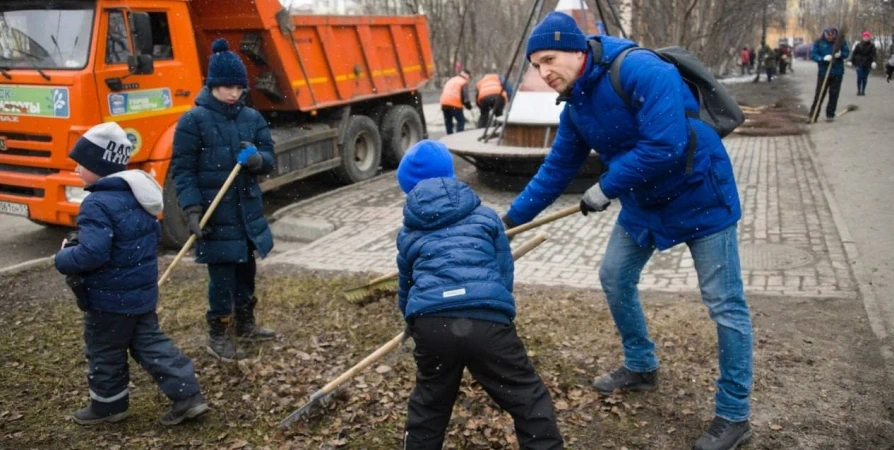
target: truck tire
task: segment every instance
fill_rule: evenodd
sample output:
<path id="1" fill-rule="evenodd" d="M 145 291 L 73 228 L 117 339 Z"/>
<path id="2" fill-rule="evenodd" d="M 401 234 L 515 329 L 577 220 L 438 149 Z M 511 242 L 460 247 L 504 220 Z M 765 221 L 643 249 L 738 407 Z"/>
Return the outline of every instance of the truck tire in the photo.
<path id="1" fill-rule="evenodd" d="M 383 163 L 386 167 L 392 168 L 396 167 L 407 150 L 423 137 L 423 126 L 421 118 L 416 109 L 408 105 L 395 105 L 386 114 L 382 123 Z"/>
<path id="2" fill-rule="evenodd" d="M 186 242 L 190 235 L 185 216 L 179 205 L 173 180 L 169 169 L 165 180 L 165 184 L 163 188 L 163 199 L 164 215 L 161 224 L 162 246 L 171 249 L 180 249 Z"/>
<path id="3" fill-rule="evenodd" d="M 350 184 L 371 178 L 378 173 L 382 155 L 382 143 L 378 129 L 375 123 L 371 118 L 361 115 L 354 115 L 350 119 L 345 132 L 341 153 L 341 166 L 333 170 L 333 174 L 338 181 L 345 184 Z"/>

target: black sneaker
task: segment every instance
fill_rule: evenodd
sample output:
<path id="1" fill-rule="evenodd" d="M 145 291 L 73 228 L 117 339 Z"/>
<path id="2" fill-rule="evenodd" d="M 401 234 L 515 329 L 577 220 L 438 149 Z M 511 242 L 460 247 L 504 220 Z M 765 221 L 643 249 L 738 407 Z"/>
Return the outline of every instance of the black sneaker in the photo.
<path id="1" fill-rule="evenodd" d="M 693 450 L 734 450 L 747 441 L 752 438 L 752 429 L 750 424 L 747 420 L 740 422 L 732 422 L 717 416 L 715 416 L 709 427 L 694 444 Z"/>
<path id="2" fill-rule="evenodd" d="M 651 391 L 657 388 L 658 378 L 658 370 L 647 372 L 635 372 L 629 371 L 626 367 L 622 366 L 610 373 L 599 378 L 592 382 L 593 387 L 602 395 L 607 396 L 613 392 L 620 389 L 625 389 L 629 391 Z"/>
<path id="3" fill-rule="evenodd" d="M 246 355 L 242 350 L 237 348 L 233 341 L 227 332 L 229 318 L 218 318 L 208 319 L 209 329 L 209 337 L 206 349 L 209 353 L 223 361 L 228 362 L 245 359 Z"/>
<path id="4" fill-rule="evenodd" d="M 114 423 L 122 421 L 128 417 L 128 413 L 126 410 L 118 413 L 102 414 L 97 413 L 92 406 L 92 401 L 91 404 L 73 413 L 72 418 L 74 422 L 83 425 L 94 425 L 102 423 Z"/>
<path id="5" fill-rule="evenodd" d="M 177 425 L 185 420 L 194 418 L 206 412 L 209 408 L 201 392 L 183 400 L 175 401 L 169 411 L 161 417 L 160 421 L 163 425 L 170 426 Z"/>

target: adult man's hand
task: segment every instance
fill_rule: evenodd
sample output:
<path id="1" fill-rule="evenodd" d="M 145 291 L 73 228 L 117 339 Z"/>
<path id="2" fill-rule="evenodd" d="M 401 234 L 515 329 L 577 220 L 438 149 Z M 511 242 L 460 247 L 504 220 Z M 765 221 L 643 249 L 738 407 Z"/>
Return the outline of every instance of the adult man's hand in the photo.
<path id="1" fill-rule="evenodd" d="M 200 225 L 203 212 L 203 208 L 199 205 L 193 205 L 184 210 L 187 220 L 188 228 L 192 234 L 196 235 L 196 239 L 202 239 L 203 235 Z"/>
<path id="2" fill-rule="evenodd" d="M 871 69 L 873 69 L 873 70 L 877 68 L 877 64 L 876 62 L 872 62 L 871 65 Z"/>
<path id="3" fill-rule="evenodd" d="M 500 218 L 503 224 L 505 229 L 508 230 L 517 226 L 516 225 L 508 216 L 509 215 L 504 215 Z"/>
<path id="4" fill-rule="evenodd" d="M 846 63 L 848 67 L 853 67 L 853 63 L 851 61 L 847 61 L 847 63 Z"/>
<path id="5" fill-rule="evenodd" d="M 841 57 L 841 52 L 839 51 L 835 53 L 834 53 L 833 57 L 837 59 Z"/>
<path id="6" fill-rule="evenodd" d="M 830 53 L 829 55 L 825 55 L 823 58 L 824 61 L 829 62 L 832 60 L 833 57 Z"/>
<path id="7" fill-rule="evenodd" d="M 589 212 L 603 212 L 611 203 L 610 199 L 606 197 L 602 191 L 601 186 L 597 183 L 587 190 L 583 195 L 580 202 L 580 207 L 581 213 L 585 216 L 587 216 Z"/>

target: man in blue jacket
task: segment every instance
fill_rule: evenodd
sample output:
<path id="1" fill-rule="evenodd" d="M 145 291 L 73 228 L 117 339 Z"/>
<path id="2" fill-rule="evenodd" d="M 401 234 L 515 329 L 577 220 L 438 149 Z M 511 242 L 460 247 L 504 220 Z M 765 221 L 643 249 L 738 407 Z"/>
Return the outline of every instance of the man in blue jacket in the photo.
<path id="1" fill-rule="evenodd" d="M 527 44 L 527 56 L 544 81 L 566 102 L 553 146 L 542 166 L 502 219 L 508 228 L 529 222 L 564 191 L 594 148 L 608 170 L 580 199 L 582 214 L 604 211 L 613 199 L 621 202 L 620 215 L 610 237 L 599 275 L 612 316 L 620 333 L 625 356 L 623 365 L 593 383 L 603 395 L 622 389 L 637 391 L 656 389 L 659 364 L 647 327 L 637 288 L 640 273 L 655 250 L 664 250 L 685 242 L 694 260 L 703 300 L 715 322 L 718 336 L 720 373 L 715 400 L 715 417 L 709 429 L 694 443 L 697 450 L 733 449 L 751 437 L 749 398 L 752 382 L 752 326 L 741 279 L 736 230 L 741 211 L 731 163 L 718 134 L 708 124 L 686 116 L 698 111 L 698 102 L 675 68 L 649 51 L 631 51 L 620 68 L 620 84 L 634 102 L 629 107 L 614 90 L 608 72 L 613 57 L 636 44 L 627 40 L 605 36 L 590 38 L 602 40 L 602 58 L 596 62 L 585 37 L 570 16 L 552 12 L 535 28 Z M 690 171 L 686 169 L 689 139 L 697 140 Z"/>
<path id="2" fill-rule="evenodd" d="M 447 148 L 439 142 L 424 140 L 412 146 L 402 159 L 397 171 L 398 183 L 407 196 L 404 212 L 404 226 L 397 237 L 399 277 L 399 307 L 407 322 L 407 331 L 417 345 L 414 354 L 417 366 L 416 385 L 409 399 L 404 448 L 416 450 L 440 450 L 465 367 L 502 409 L 508 411 L 513 418 L 520 448 L 531 450 L 560 450 L 563 446 L 549 392 L 535 371 L 514 326 L 515 306 L 513 295 L 514 266 L 508 239 L 497 214 L 482 204 L 479 198 L 466 184 L 455 180 L 452 158 Z"/>
<path id="3" fill-rule="evenodd" d="M 179 203 L 187 217 L 190 233 L 197 235 L 196 262 L 207 264 L 209 276 L 207 321 L 209 326 L 208 352 L 224 361 L 243 359 L 245 355 L 226 335 L 235 318 L 235 334 L 241 339 L 254 341 L 274 339 L 274 331 L 256 325 L 254 312 L 257 301 L 255 296 L 256 256 L 265 257 L 273 247 L 272 233 L 264 216 L 258 175 L 265 175 L 273 170 L 273 142 L 267 122 L 258 111 L 246 105 L 248 82 L 246 68 L 237 54 L 229 50 L 225 38 L 213 42 L 206 84 L 195 100 L 196 106 L 181 117 L 175 130 L 171 168 Z M 207 229 L 199 228 L 200 220 L 237 163 L 243 167 L 207 223 Z"/>
<path id="4" fill-rule="evenodd" d="M 75 293 L 79 306 L 84 312 L 84 337 L 89 368 L 88 380 L 90 404 L 74 413 L 73 419 L 77 424 L 87 425 L 124 420 L 128 416 L 129 390 L 128 353 L 149 373 L 173 404 L 172 409 L 160 419 L 164 425 L 173 425 L 202 414 L 208 409 L 195 376 L 192 361 L 180 352 L 160 329 L 155 311 L 158 298 L 157 246 L 160 239 L 160 227 L 156 216 L 162 212 L 162 189 L 150 175 L 140 170 L 125 170 L 133 148 L 123 129 L 115 122 L 95 126 L 78 139 L 69 155 L 78 165 L 76 169 L 90 194 L 82 202 L 77 219 L 78 233 L 70 237 L 54 258 L 57 271 L 67 275 L 66 281 Z"/>
<path id="5" fill-rule="evenodd" d="M 817 81 L 814 100 L 810 110 L 811 118 L 816 114 L 815 109 L 821 106 L 822 85 L 826 76 L 826 71 L 831 69 L 826 83 L 828 96 L 828 103 L 826 109 L 826 119 L 828 123 L 834 121 L 839 95 L 844 73 L 844 60 L 849 56 L 850 52 L 847 40 L 843 39 L 840 47 L 836 52 L 834 42 L 838 37 L 839 31 L 836 27 L 830 26 L 825 28 L 821 37 L 814 42 L 811 53 L 811 59 L 818 64 Z"/>

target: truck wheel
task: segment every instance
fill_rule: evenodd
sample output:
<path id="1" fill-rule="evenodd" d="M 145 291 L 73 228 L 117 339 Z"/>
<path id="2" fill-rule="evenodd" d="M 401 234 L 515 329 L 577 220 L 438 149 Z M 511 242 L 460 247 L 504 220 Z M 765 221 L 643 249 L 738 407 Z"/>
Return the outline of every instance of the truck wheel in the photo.
<path id="1" fill-rule="evenodd" d="M 387 112 L 382 123 L 383 162 L 386 167 L 392 168 L 396 167 L 407 150 L 423 137 L 423 126 L 421 118 L 415 108 L 408 105 L 396 105 Z"/>
<path id="2" fill-rule="evenodd" d="M 362 181 L 374 177 L 378 172 L 382 154 L 382 142 L 376 124 L 371 118 L 361 115 L 356 115 L 351 117 L 346 130 L 341 155 L 342 159 L 341 166 L 334 170 L 334 175 L 339 182 L 346 184 Z"/>
<path id="3" fill-rule="evenodd" d="M 186 242 L 190 235 L 185 216 L 179 205 L 173 180 L 169 170 L 165 180 L 165 184 L 163 190 L 164 216 L 161 224 L 162 232 L 162 246 L 171 249 L 180 249 Z"/>

